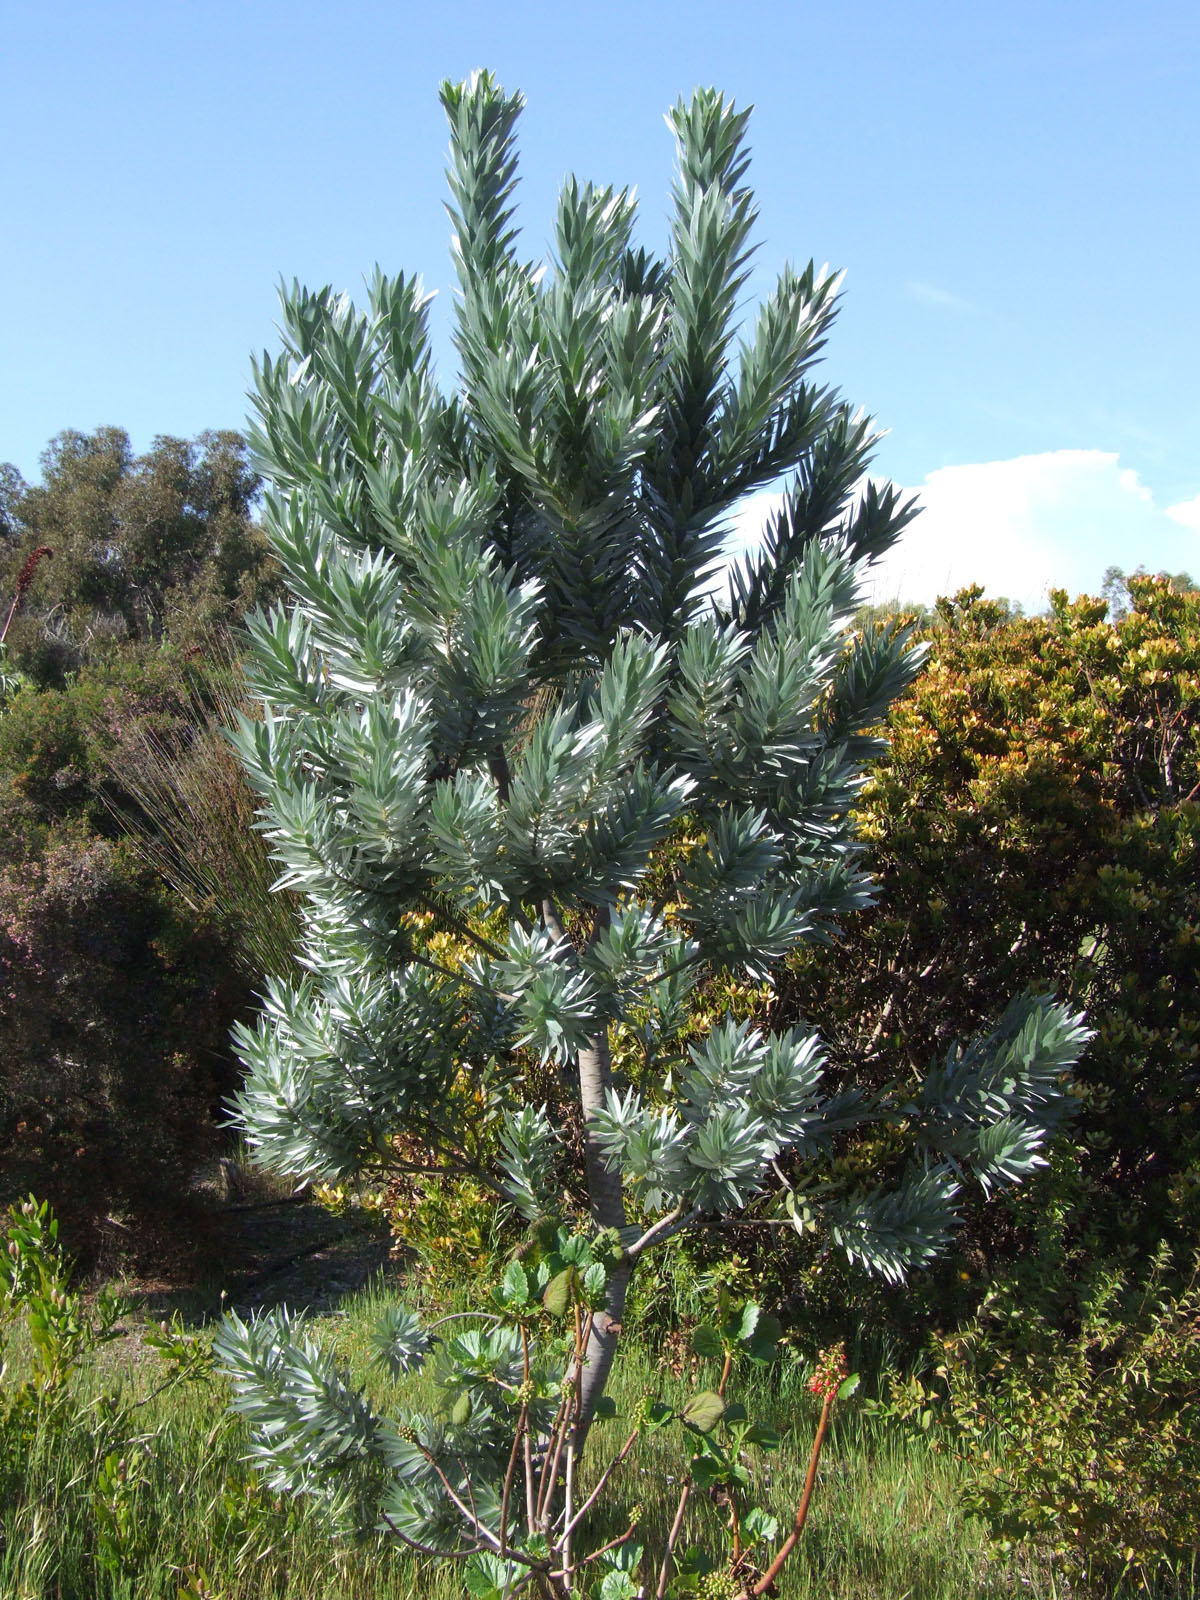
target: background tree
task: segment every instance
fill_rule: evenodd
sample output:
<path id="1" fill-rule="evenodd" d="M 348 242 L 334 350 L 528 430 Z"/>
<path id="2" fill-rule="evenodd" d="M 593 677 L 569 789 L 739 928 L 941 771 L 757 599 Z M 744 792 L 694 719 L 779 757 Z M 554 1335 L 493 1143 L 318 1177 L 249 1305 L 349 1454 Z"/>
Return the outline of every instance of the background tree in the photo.
<path id="1" fill-rule="evenodd" d="M 249 511 L 257 483 L 239 435 L 207 434 L 194 444 L 160 439 L 146 457 L 133 458 L 123 431 L 107 428 L 92 436 L 62 434 L 46 451 L 44 483 L 31 488 L 10 468 L 0 473 L 0 583 L 5 587 L 0 658 L 0 1016 L 6 1045 L 0 1065 L 0 1198 L 13 1201 L 33 1188 L 54 1195 L 73 1251 L 87 1263 L 114 1241 L 123 1255 L 187 1255 L 179 1224 L 192 1216 L 188 1182 L 218 1145 L 217 1114 L 232 1081 L 228 1029 L 247 1009 L 263 956 L 262 928 L 287 941 L 287 906 L 275 896 L 272 917 L 256 915 L 266 899 L 260 841 L 245 831 L 251 808 L 243 775 L 219 731 L 241 683 L 225 642 L 228 625 L 251 598 L 275 592 L 277 571 Z M 175 868 L 172 893 L 120 838 L 133 827 L 158 866 Z M 254 971 L 245 971 L 244 951 L 255 945 Z"/>
<path id="2" fill-rule="evenodd" d="M 893 1281 L 932 1257 L 950 1231 L 960 1174 L 993 1187 L 1030 1171 L 1057 1116 L 1060 1078 L 1082 1046 L 1079 1022 L 1046 1001 L 1019 1000 L 970 1047 L 938 1060 L 904 1104 L 822 1084 L 822 1047 L 810 1030 L 758 1031 L 728 1016 L 702 1027 L 692 1002 L 702 977 L 767 979 L 785 955 L 870 899 L 848 823 L 865 762 L 881 748 L 867 731 L 919 665 L 903 627 L 848 634 L 863 565 L 887 551 L 913 512 L 891 489 L 860 491 L 873 438 L 869 423 L 811 375 L 837 305 L 833 276 L 789 269 L 738 341 L 753 219 L 743 113 L 709 90 L 670 112 L 679 157 L 667 260 L 635 248 L 630 194 L 567 181 L 558 204 L 553 265 L 545 275 L 519 260 L 511 210 L 519 103 L 484 74 L 442 93 L 451 128 L 460 391 L 446 400 L 433 383 L 420 285 L 375 274 L 366 314 L 327 290 L 284 295 L 285 352 L 258 367 L 254 445 L 271 482 L 265 521 L 295 602 L 252 621 L 250 674 L 266 701 L 262 722 L 242 721 L 240 743 L 286 883 L 304 895 L 302 976 L 272 983 L 260 1025 L 239 1034 L 248 1077 L 237 1108 L 260 1159 L 293 1175 L 340 1179 L 370 1163 L 422 1166 L 476 1174 L 536 1225 L 526 1262 L 504 1293 L 514 1321 L 475 1353 L 490 1396 L 416 1432 L 418 1487 L 391 1472 L 386 1518 L 405 1537 L 440 1547 L 450 1522 L 482 1552 L 510 1547 L 510 1513 L 534 1543 L 517 1556 L 550 1593 L 569 1580 L 571 1513 L 557 1523 L 512 1477 L 521 1444 L 542 1462 L 554 1436 L 528 1393 L 519 1420 L 500 1403 L 518 1334 L 539 1373 L 556 1345 L 530 1350 L 529 1284 L 584 1282 L 585 1335 L 566 1360 L 566 1490 L 616 1351 L 629 1277 L 647 1250 L 682 1229 L 738 1212 L 774 1182 L 785 1149 L 805 1159 L 776 1206 Z M 393 1436 L 287 1328 L 276 1324 L 226 1329 L 224 1351 L 276 1482 L 311 1488 L 356 1482 L 350 1459 L 387 1466 Z M 763 545 L 714 590 L 730 511 L 744 495 L 784 474 L 789 487 Z M 863 1182 L 835 1183 L 824 1159 L 839 1132 L 868 1120 L 894 1129 L 890 1158 Z M 402 1315 L 385 1339 L 396 1365 L 420 1359 L 428 1346 Z M 681 846 L 666 869 L 655 858 L 669 837 Z"/>
<path id="3" fill-rule="evenodd" d="M 1115 622 L 1121 620 L 1129 613 L 1131 602 L 1130 579 L 1147 576 L 1147 569 L 1141 564 L 1130 573 L 1118 565 L 1112 564 L 1105 568 L 1102 580 L 1100 593 L 1108 604 L 1109 618 Z M 1178 593 L 1194 591 L 1198 585 L 1188 571 L 1181 571 L 1173 574 L 1161 569 L 1156 575 Z"/>
<path id="4" fill-rule="evenodd" d="M 231 623 L 249 607 L 276 592 L 270 554 L 251 513 L 259 481 L 247 462 L 245 443 L 236 432 L 209 432 L 191 442 L 160 436 L 146 455 L 134 457 L 124 430 L 108 426 L 90 435 L 68 430 L 52 441 L 42 457 L 43 482 L 29 487 L 9 468 L 0 497 L 0 588 L 11 593 L 20 566 L 36 546 L 49 546 L 55 553 L 53 562 L 43 564 L 7 639 L 12 662 L 41 683 L 58 684 L 104 643 L 157 643 L 168 630 L 182 647 L 197 643 L 215 626 Z"/>
<path id="5" fill-rule="evenodd" d="M 27 490 L 27 486 L 17 469 L 10 463 L 0 463 L 0 550 L 5 560 L 9 560 L 9 547 L 16 544 L 20 537 L 20 526 L 17 510 L 18 503 Z"/>

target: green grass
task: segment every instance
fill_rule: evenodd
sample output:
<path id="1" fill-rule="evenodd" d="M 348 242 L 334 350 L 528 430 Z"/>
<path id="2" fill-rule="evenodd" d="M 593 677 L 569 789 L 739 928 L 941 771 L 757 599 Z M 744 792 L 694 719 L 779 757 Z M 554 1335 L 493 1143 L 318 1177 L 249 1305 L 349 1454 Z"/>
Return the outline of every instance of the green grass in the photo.
<path id="1" fill-rule="evenodd" d="M 207 1574 L 193 1592 L 231 1600 L 451 1600 L 462 1593 L 459 1574 L 378 1545 L 349 1549 L 330 1540 L 316 1515 L 273 1497 L 245 1464 L 246 1434 L 224 1409 L 224 1387 L 216 1380 L 154 1394 L 165 1373 L 156 1355 L 109 1348 L 84 1372 L 60 1410 L 44 1414 L 19 1438 L 10 1425 L 0 1438 L 0 1595 L 6 1600 L 174 1600 L 189 1571 Z M 823 1458 L 817 1493 L 802 1547 L 783 1571 L 782 1600 L 984 1600 L 1017 1594 L 1040 1600 L 1065 1593 L 1045 1572 L 1018 1572 L 987 1552 L 983 1538 L 957 1509 L 955 1471 L 951 1458 L 873 1419 L 852 1402 L 843 1409 Z M 786 1523 L 797 1501 L 812 1434 L 814 1410 L 797 1368 L 784 1368 L 760 1383 L 751 1404 L 788 1436 L 785 1448 L 769 1459 L 771 1507 Z M 675 1508 L 681 1459 L 669 1429 L 641 1443 L 621 1470 L 609 1515 L 599 1528 L 616 1532 L 633 1502 L 640 1503 L 648 1544 L 657 1544 Z M 322 1325 L 353 1369 L 365 1372 L 366 1332 L 379 1298 L 368 1292 Z M 656 1374 L 650 1347 L 629 1341 L 613 1391 L 621 1409 L 652 1384 L 679 1393 L 685 1384 Z M 694 1496 L 698 1538 L 720 1513 L 704 1496 Z M 593 1432 L 593 1463 L 617 1443 L 609 1422 Z M 105 1502 L 124 1523 L 110 1542 L 110 1561 L 104 1563 Z M 98 1468 L 111 1449 L 116 1487 L 105 1494 Z M 407 1380 L 403 1398 L 420 1405 L 422 1380 Z M 103 1396 L 120 1393 L 116 1415 Z"/>

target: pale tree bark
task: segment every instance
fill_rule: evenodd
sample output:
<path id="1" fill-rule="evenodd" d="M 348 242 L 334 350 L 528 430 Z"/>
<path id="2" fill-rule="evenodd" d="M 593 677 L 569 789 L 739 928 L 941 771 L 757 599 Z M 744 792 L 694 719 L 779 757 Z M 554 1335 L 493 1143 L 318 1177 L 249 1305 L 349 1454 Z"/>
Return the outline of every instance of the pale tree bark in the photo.
<path id="1" fill-rule="evenodd" d="M 620 1173 L 609 1169 L 599 1148 L 594 1129 L 594 1115 L 603 1108 L 612 1079 L 611 1056 L 607 1025 L 602 1025 L 578 1054 L 577 1068 L 583 1125 L 586 1176 L 590 1214 L 599 1228 L 620 1230 L 626 1223 L 623 1186 Z M 622 1262 L 609 1272 L 604 1308 L 594 1316 L 580 1378 L 580 1406 L 574 1446 L 580 1448 L 610 1375 L 617 1349 L 633 1263 Z M 547 898 L 542 905 L 543 924 L 561 946 L 566 944 L 566 935 L 553 902 Z M 610 912 L 604 907 L 597 915 L 593 939 L 608 925 Z"/>
<path id="2" fill-rule="evenodd" d="M 600 1228 L 623 1229 L 626 1219 L 621 1175 L 607 1167 L 597 1147 L 591 1118 L 604 1105 L 606 1093 L 611 1084 L 611 1060 L 607 1030 L 597 1035 L 579 1054 L 578 1070 L 584 1122 L 585 1155 L 591 1216 Z M 576 1444 L 581 1445 L 598 1401 L 603 1394 L 614 1361 L 633 1264 L 623 1262 L 610 1270 L 604 1308 L 595 1314 L 584 1360 L 580 1386 L 580 1418 Z"/>

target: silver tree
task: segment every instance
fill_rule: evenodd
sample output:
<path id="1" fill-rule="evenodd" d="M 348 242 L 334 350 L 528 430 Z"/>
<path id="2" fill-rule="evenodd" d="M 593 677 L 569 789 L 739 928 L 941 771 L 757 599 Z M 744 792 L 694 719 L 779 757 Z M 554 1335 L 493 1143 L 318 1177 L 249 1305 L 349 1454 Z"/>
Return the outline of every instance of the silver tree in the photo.
<path id="1" fill-rule="evenodd" d="M 947 1239 L 959 1181 L 1014 1182 L 1033 1167 L 1060 1110 L 1060 1083 L 1085 1040 L 1079 1022 L 1045 999 L 1018 999 L 990 1034 L 934 1067 L 906 1104 L 823 1088 L 821 1043 L 801 1028 L 775 1034 L 727 1018 L 697 1037 L 692 997 L 715 972 L 766 979 L 791 950 L 870 900 L 848 819 L 883 713 L 919 665 L 902 629 L 849 630 L 866 566 L 890 548 L 914 509 L 866 480 L 872 425 L 811 375 L 836 311 L 836 277 L 791 267 L 739 336 L 755 209 L 747 186 L 746 114 L 708 90 L 669 113 L 679 153 L 667 259 L 635 247 L 632 195 L 568 181 L 560 198 L 548 271 L 520 259 L 512 217 L 519 100 L 484 74 L 441 92 L 450 123 L 459 385 L 449 397 L 434 383 L 420 283 L 376 274 L 365 313 L 328 291 L 284 294 L 285 351 L 258 367 L 254 446 L 271 486 L 266 523 L 295 601 L 253 620 L 251 672 L 265 708 L 238 736 L 284 882 L 305 897 L 302 972 L 270 986 L 261 1020 L 239 1036 L 247 1077 L 237 1113 L 258 1158 L 280 1172 L 339 1180 L 369 1162 L 401 1164 L 395 1135 L 418 1135 L 428 1169 L 476 1172 L 532 1223 L 532 1241 L 476 1333 L 446 1341 L 435 1357 L 416 1318 L 398 1311 L 380 1337 L 387 1362 L 439 1361 L 447 1414 L 397 1425 L 376 1415 L 307 1336 L 282 1319 L 226 1326 L 221 1348 L 276 1482 L 323 1493 L 417 1545 L 501 1563 L 497 1585 L 566 1593 L 581 1532 L 573 1469 L 614 1360 L 628 1283 L 644 1253 L 682 1229 L 736 1212 L 765 1193 L 871 1270 L 899 1280 Z M 846 1193 L 821 1180 L 838 1135 L 880 1117 L 908 1129 L 912 1158 L 871 1192 Z M 748 493 L 782 479 L 787 487 L 761 547 L 720 577 L 731 512 Z M 548 1072 L 577 1105 L 583 1158 L 575 1167 L 536 1091 Z M 543 1338 L 538 1319 L 574 1310 L 574 1338 Z M 611 1045 L 618 1034 L 635 1064 L 614 1083 Z"/>

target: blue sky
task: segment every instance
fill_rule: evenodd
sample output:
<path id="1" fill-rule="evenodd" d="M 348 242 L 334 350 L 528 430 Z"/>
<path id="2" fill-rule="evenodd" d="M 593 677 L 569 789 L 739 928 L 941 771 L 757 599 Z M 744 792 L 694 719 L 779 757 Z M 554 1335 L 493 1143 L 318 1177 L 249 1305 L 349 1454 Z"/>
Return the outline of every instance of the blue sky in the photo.
<path id="1" fill-rule="evenodd" d="M 921 492 L 928 509 L 880 582 L 911 599 L 973 578 L 1036 605 L 1050 583 L 1095 589 L 1108 562 L 1200 570 L 1200 328 L 1194 305 L 1200 249 L 1200 8 L 1191 0 L 1111 4 L 1101 0 L 825 4 L 654 0 L 583 7 L 540 4 L 272 3 L 42 4 L 11 0 L 0 67 L 0 291 L 0 455 L 36 479 L 40 449 L 60 428 L 119 423 L 143 449 L 154 435 L 242 425 L 250 353 L 274 343 L 275 283 L 281 275 L 357 290 L 373 264 L 419 272 L 442 294 L 435 321 L 445 372 L 450 277 L 442 177 L 446 141 L 436 84 L 486 64 L 525 95 L 521 214 L 529 254 L 542 251 L 559 182 L 567 172 L 639 187 L 645 241 L 661 244 L 673 149 L 661 113 L 697 83 L 714 83 L 756 110 L 751 126 L 761 243 L 751 295 L 761 294 L 785 259 L 827 261 L 847 271 L 843 312 L 829 351 L 826 375 L 888 428 L 877 470 Z"/>

